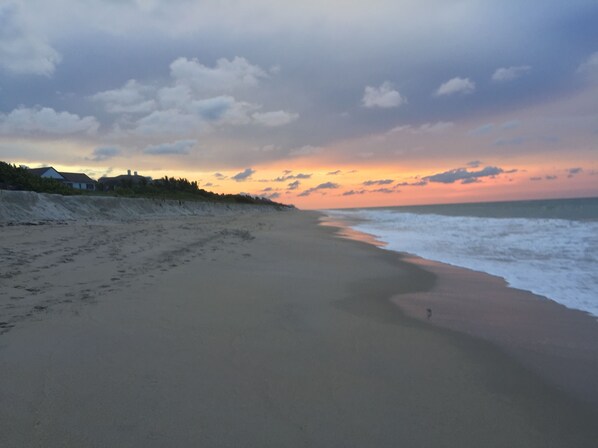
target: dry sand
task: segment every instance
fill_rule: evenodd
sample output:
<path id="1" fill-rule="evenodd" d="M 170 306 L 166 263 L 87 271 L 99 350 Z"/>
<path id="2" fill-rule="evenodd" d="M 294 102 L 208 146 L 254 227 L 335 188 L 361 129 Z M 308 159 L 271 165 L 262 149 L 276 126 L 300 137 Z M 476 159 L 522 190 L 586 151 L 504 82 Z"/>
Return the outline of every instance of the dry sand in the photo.
<path id="1" fill-rule="evenodd" d="M 195 216 L 177 217 L 151 212 L 108 221 L 102 214 L 84 220 L 48 222 L 43 225 L 6 225 L 7 214 L 0 229 L 1 242 L 0 347 L 0 446 L 5 447 L 272 447 L 291 446 L 322 447 L 596 447 L 596 410 L 558 389 L 490 343 L 406 317 L 388 299 L 396 293 L 429 290 L 439 283 L 435 275 L 371 245 L 335 238 L 331 229 L 317 226 L 317 214 L 238 207 L 195 210 Z M 20 220 L 35 219 L 34 206 Z"/>

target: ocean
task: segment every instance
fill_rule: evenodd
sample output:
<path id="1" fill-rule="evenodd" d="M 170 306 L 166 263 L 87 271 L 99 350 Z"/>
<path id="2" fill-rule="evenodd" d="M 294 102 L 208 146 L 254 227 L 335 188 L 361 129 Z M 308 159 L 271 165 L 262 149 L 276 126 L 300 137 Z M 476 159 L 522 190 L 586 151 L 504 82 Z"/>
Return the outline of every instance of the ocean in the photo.
<path id="1" fill-rule="evenodd" d="M 386 249 L 415 255 L 428 259 L 487 273 L 504 278 L 511 287 L 527 290 L 560 303 L 568 307 L 584 311 L 598 317 L 598 198 L 568 199 L 456 204 L 327 210 L 323 211 L 332 221 L 339 222 L 352 229 L 375 237 Z"/>

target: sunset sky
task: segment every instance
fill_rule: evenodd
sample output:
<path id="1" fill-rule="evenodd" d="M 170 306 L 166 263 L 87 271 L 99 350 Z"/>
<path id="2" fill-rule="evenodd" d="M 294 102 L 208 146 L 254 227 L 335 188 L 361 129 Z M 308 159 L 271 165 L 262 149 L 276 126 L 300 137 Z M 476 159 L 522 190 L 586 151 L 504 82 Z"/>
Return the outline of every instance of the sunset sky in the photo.
<path id="1" fill-rule="evenodd" d="M 32 167 L 51 166 L 64 171 L 85 171 L 92 177 L 123 174 L 128 169 L 156 178 L 166 175 L 187 177 L 211 191 L 260 195 L 304 208 L 347 207 L 559 197 L 598 196 L 598 2 L 594 0 L 418 0 L 322 1 L 282 2 L 271 0 L 54 0 L 0 1 L 0 160 Z"/>

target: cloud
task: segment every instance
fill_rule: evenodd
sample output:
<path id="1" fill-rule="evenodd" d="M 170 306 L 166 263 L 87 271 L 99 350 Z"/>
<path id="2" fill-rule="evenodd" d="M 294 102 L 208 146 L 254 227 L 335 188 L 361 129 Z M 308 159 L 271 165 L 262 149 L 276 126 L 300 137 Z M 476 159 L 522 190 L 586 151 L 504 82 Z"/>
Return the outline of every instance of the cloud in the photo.
<path id="1" fill-rule="evenodd" d="M 412 182 L 404 182 L 398 183 L 394 186 L 396 187 L 403 186 L 424 186 L 428 185 L 428 181 L 423 179 L 418 181 Z"/>
<path id="2" fill-rule="evenodd" d="M 435 134 L 443 132 L 454 127 L 454 122 L 449 122 L 440 121 L 435 123 L 425 123 L 421 125 L 417 128 L 413 129 L 413 133 L 418 134 Z"/>
<path id="3" fill-rule="evenodd" d="M 571 168 L 567 170 L 568 174 L 567 177 L 570 178 L 574 177 L 574 176 L 583 172 L 583 168 L 579 167 L 574 167 L 576 168 Z"/>
<path id="4" fill-rule="evenodd" d="M 425 177 L 423 180 L 430 182 L 450 184 L 458 181 L 462 181 L 462 183 L 471 183 L 471 179 L 477 179 L 481 177 L 494 176 L 504 172 L 505 171 L 501 168 L 489 166 L 477 171 L 469 171 L 464 168 L 455 169 Z"/>
<path id="5" fill-rule="evenodd" d="M 290 150 L 289 155 L 294 156 L 304 156 L 313 155 L 318 153 L 322 151 L 322 149 L 323 148 L 310 145 L 306 145 L 301 147 Z"/>
<path id="6" fill-rule="evenodd" d="M 482 162 L 478 160 L 474 160 L 467 163 L 466 165 L 472 168 L 478 168 L 482 163 Z"/>
<path id="7" fill-rule="evenodd" d="M 304 191 L 297 196 L 302 197 L 306 197 L 313 193 L 314 192 L 321 190 L 333 189 L 337 189 L 340 188 L 340 185 L 331 182 L 328 182 L 320 184 L 317 186 Z"/>
<path id="8" fill-rule="evenodd" d="M 206 128 L 200 117 L 195 115 L 172 109 L 170 110 L 163 110 L 155 111 L 148 115 L 136 121 L 134 131 L 136 134 L 145 135 L 189 135 Z"/>
<path id="9" fill-rule="evenodd" d="M 234 107 L 236 102 L 234 98 L 230 96 L 226 96 L 220 96 L 194 101 L 189 101 L 187 104 L 181 103 L 181 105 L 186 106 L 186 109 L 198 115 L 208 121 L 215 121 L 219 120 L 230 110 Z"/>
<path id="10" fill-rule="evenodd" d="M 341 170 L 334 170 L 336 171 L 327 172 L 327 175 L 337 175 L 341 173 Z"/>
<path id="11" fill-rule="evenodd" d="M 144 153 L 150 155 L 183 155 L 188 154 L 193 147 L 197 144 L 197 140 L 180 140 L 170 143 L 165 143 L 157 145 L 151 145 L 147 147 L 143 150 Z"/>
<path id="12" fill-rule="evenodd" d="M 276 199 L 280 197 L 280 193 L 276 192 L 273 193 L 264 195 L 262 195 L 260 196 L 271 200 Z"/>
<path id="13" fill-rule="evenodd" d="M 298 119 L 299 115 L 294 113 L 285 112 L 285 111 L 280 110 L 276 111 L 262 113 L 258 112 L 254 113 L 252 116 L 256 123 L 266 126 L 271 127 L 275 127 L 285 125 L 294 121 Z"/>
<path id="14" fill-rule="evenodd" d="M 550 181 L 552 180 L 556 180 L 558 177 L 555 175 L 549 175 L 545 176 L 545 179 Z"/>
<path id="15" fill-rule="evenodd" d="M 598 52 L 595 52 L 588 57 L 584 62 L 580 64 L 577 70 L 578 73 L 588 75 L 598 75 Z"/>
<path id="16" fill-rule="evenodd" d="M 19 3 L 10 2 L 0 5 L 0 68 L 17 75 L 36 75 L 51 76 L 62 59 L 60 54 L 48 44 L 43 36 L 39 35 L 35 27 L 29 26 L 22 16 Z"/>
<path id="17" fill-rule="evenodd" d="M 541 181 L 542 179 L 542 177 L 536 176 L 534 177 L 530 177 L 529 180 L 532 181 Z"/>
<path id="18" fill-rule="evenodd" d="M 401 132 L 409 132 L 416 135 L 423 134 L 436 134 L 441 133 L 445 131 L 454 127 L 454 122 L 449 122 L 440 121 L 435 123 L 425 123 L 419 126 L 405 125 L 396 127 L 387 132 L 386 135 L 389 135 Z"/>
<path id="19" fill-rule="evenodd" d="M 0 113 L 0 133 L 21 135 L 26 134 L 38 134 L 36 133 L 59 135 L 81 133 L 95 134 L 99 127 L 98 121 L 92 116 L 82 117 L 65 111 L 57 112 L 51 108 L 44 107 L 28 108 L 20 107 L 7 114 Z"/>
<path id="20" fill-rule="evenodd" d="M 275 182 L 286 182 L 287 180 L 298 179 L 308 179 L 312 177 L 312 174 L 309 174 L 299 173 L 295 175 L 288 174 L 283 176 L 281 176 L 274 179 L 272 180 Z"/>
<path id="21" fill-rule="evenodd" d="M 406 103 L 408 101 L 396 90 L 395 90 L 390 82 L 386 81 L 379 87 L 366 86 L 362 100 L 363 105 L 368 108 L 394 108 Z"/>
<path id="22" fill-rule="evenodd" d="M 362 185 L 366 186 L 381 185 L 386 185 L 390 184 L 394 182 L 394 180 L 390 179 L 383 179 L 381 180 L 368 180 L 363 182 Z"/>
<path id="23" fill-rule="evenodd" d="M 248 62 L 244 57 L 236 57 L 231 60 L 223 58 L 217 60 L 215 67 L 211 68 L 202 64 L 196 59 L 189 59 L 182 57 L 172 62 L 170 66 L 171 77 L 179 84 L 187 85 L 198 91 L 203 92 L 224 91 L 229 92 L 241 87 L 250 87 L 257 86 L 260 80 L 270 76 L 261 68 Z"/>
<path id="24" fill-rule="evenodd" d="M 300 185 L 300 181 L 296 180 L 297 181 L 292 182 L 287 185 L 287 190 L 294 190 L 298 189 Z"/>
<path id="25" fill-rule="evenodd" d="M 499 130 L 504 131 L 518 128 L 521 124 L 521 122 L 517 120 L 511 120 L 503 123 L 497 126 L 493 123 L 487 123 L 469 131 L 468 130 L 468 135 L 475 136 L 479 136 L 488 134 L 495 130 Z"/>
<path id="26" fill-rule="evenodd" d="M 368 192 L 375 193 L 381 193 L 385 194 L 398 193 L 401 191 L 399 190 L 387 188 L 379 188 L 377 189 L 371 190 Z"/>
<path id="27" fill-rule="evenodd" d="M 238 173 L 231 178 L 238 182 L 243 181 L 244 181 L 251 177 L 256 171 L 250 168 L 248 168 L 243 171 Z"/>
<path id="28" fill-rule="evenodd" d="M 466 184 L 481 183 L 481 181 L 477 178 L 466 178 L 468 179 L 463 179 L 461 182 L 461 184 Z"/>
<path id="29" fill-rule="evenodd" d="M 474 136 L 478 136 L 487 134 L 491 132 L 494 128 L 494 124 L 492 123 L 487 123 L 469 131 L 468 130 L 468 135 Z"/>
<path id="30" fill-rule="evenodd" d="M 499 146 L 514 146 L 523 144 L 527 139 L 523 137 L 520 136 L 506 139 L 499 139 L 494 142 L 494 145 Z"/>
<path id="31" fill-rule="evenodd" d="M 518 128 L 521 124 L 522 123 L 518 120 L 512 120 L 505 122 L 500 125 L 500 129 L 502 130 L 506 130 Z"/>
<path id="32" fill-rule="evenodd" d="M 505 68 L 498 68 L 492 76 L 492 80 L 496 82 L 506 82 L 514 80 L 531 72 L 531 66 L 527 65 L 521 66 L 513 66 Z"/>
<path id="33" fill-rule="evenodd" d="M 108 113 L 120 115 L 117 119 L 118 125 L 135 134 L 161 136 L 165 135 L 192 136 L 212 130 L 217 126 L 235 126 L 251 124 L 272 127 L 281 126 L 299 119 L 299 114 L 282 110 L 272 111 L 260 111 L 262 105 L 237 99 L 230 93 L 242 88 L 242 93 L 257 86 L 260 79 L 270 77 L 262 69 L 243 58 L 236 57 L 232 60 L 219 59 L 214 67 L 208 67 L 196 61 L 180 57 L 170 64 L 171 71 L 170 78 L 166 82 L 149 84 L 131 79 L 120 88 L 99 92 L 89 97 L 93 101 L 101 105 Z M 128 115 L 143 115 L 135 121 L 131 121 Z"/>
<path id="34" fill-rule="evenodd" d="M 114 147 L 100 147 L 93 150 L 91 160 L 95 162 L 108 160 L 121 154 L 121 149 Z"/>
<path id="35" fill-rule="evenodd" d="M 149 113 L 157 108 L 157 104 L 153 99 L 147 98 L 154 93 L 154 89 L 150 87 L 142 85 L 132 78 L 123 87 L 119 89 L 110 90 L 96 93 L 90 97 L 93 101 L 101 103 L 107 112 L 114 114 L 126 113 L 133 114 L 138 114 Z"/>
<path id="36" fill-rule="evenodd" d="M 436 96 L 441 96 L 450 95 L 458 93 L 465 94 L 472 94 L 475 90 L 475 83 L 468 78 L 455 77 L 444 83 L 438 88 L 436 92 Z"/>
<path id="37" fill-rule="evenodd" d="M 342 196 L 346 196 L 361 195 L 362 195 L 368 192 L 365 190 L 350 190 L 342 193 Z"/>

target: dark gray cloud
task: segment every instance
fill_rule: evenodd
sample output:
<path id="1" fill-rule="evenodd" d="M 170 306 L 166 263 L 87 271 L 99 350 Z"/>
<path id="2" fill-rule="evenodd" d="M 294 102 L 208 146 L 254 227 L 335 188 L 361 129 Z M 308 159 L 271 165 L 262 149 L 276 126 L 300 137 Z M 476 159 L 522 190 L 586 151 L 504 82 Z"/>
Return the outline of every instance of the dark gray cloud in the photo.
<path id="1" fill-rule="evenodd" d="M 418 180 L 420 181 L 408 182 L 402 182 L 398 183 L 395 185 L 396 187 L 403 186 L 425 186 L 429 183 L 428 182 L 427 180 Z"/>
<path id="2" fill-rule="evenodd" d="M 298 179 L 308 179 L 312 177 L 312 174 L 309 174 L 299 173 L 295 175 L 289 174 L 282 176 L 273 179 L 274 182 L 285 182 L 289 180 Z"/>
<path id="3" fill-rule="evenodd" d="M 157 145 L 151 145 L 147 147 L 143 150 L 144 153 L 150 155 L 185 155 L 189 153 L 192 148 L 196 145 L 197 141 L 195 140 L 181 140 L 175 142 L 169 143 L 165 143 Z"/>
<path id="4" fill-rule="evenodd" d="M 345 192 L 344 193 L 343 191 L 342 196 L 347 196 L 362 195 L 367 193 L 367 191 L 365 190 L 350 190 Z"/>
<path id="5" fill-rule="evenodd" d="M 478 160 L 474 160 L 469 162 L 466 164 L 468 167 L 475 168 L 479 168 L 477 167 L 481 166 L 482 162 Z"/>
<path id="6" fill-rule="evenodd" d="M 382 193 L 386 194 L 399 193 L 400 191 L 400 190 L 388 188 L 380 188 L 372 190 L 371 190 L 368 192 L 375 193 Z"/>
<path id="7" fill-rule="evenodd" d="M 297 181 L 292 182 L 287 185 L 287 190 L 294 190 L 298 189 L 300 185 L 300 181 L 299 180 L 295 180 Z"/>
<path id="8" fill-rule="evenodd" d="M 567 170 L 568 174 L 567 177 L 570 178 L 574 177 L 574 176 L 583 172 L 583 168 L 579 167 L 574 167 L 576 168 L 571 168 Z"/>
<path id="9" fill-rule="evenodd" d="M 337 170 L 329 172 L 328 171 L 327 175 L 337 175 L 341 173 L 341 170 Z"/>
<path id="10" fill-rule="evenodd" d="M 238 173 L 231 178 L 238 182 L 243 181 L 244 181 L 251 177 L 256 171 L 250 168 L 248 168 L 243 171 Z"/>
<path id="11" fill-rule="evenodd" d="M 395 181 L 391 179 L 382 179 L 380 180 L 368 180 L 363 182 L 362 185 L 367 186 L 382 185 L 386 185 L 391 184 Z"/>
<path id="12" fill-rule="evenodd" d="M 110 159 L 121 154 L 121 149 L 114 147 L 101 147 L 94 149 L 91 159 L 92 160 L 97 162 L 109 160 Z"/>
<path id="13" fill-rule="evenodd" d="M 304 191 L 297 196 L 302 197 L 306 197 L 313 193 L 314 192 L 322 190 L 335 189 L 336 189 L 340 188 L 340 185 L 332 182 L 328 182 L 320 184 L 317 186 Z"/>
<path id="14" fill-rule="evenodd" d="M 273 193 L 264 195 L 263 194 L 259 196 L 266 198 L 272 200 L 280 198 L 280 193 L 276 192 Z"/>
<path id="15" fill-rule="evenodd" d="M 503 168 L 489 166 L 477 171 L 469 171 L 464 168 L 459 168 L 425 177 L 423 180 L 430 182 L 441 183 L 447 184 L 462 181 L 462 183 L 470 183 L 482 177 L 495 176 L 504 172 Z"/>

